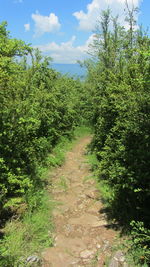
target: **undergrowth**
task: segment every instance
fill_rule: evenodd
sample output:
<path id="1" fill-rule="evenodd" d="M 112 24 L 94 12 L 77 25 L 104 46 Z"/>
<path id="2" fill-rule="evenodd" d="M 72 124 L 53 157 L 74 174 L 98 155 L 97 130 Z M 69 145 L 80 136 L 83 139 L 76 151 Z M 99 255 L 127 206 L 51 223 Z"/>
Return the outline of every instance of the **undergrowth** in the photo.
<path id="1" fill-rule="evenodd" d="M 104 205 L 104 209 L 100 212 L 106 212 L 108 221 L 112 222 L 113 226 L 113 223 L 117 223 L 116 225 L 119 230 L 120 228 L 120 237 L 118 242 L 114 246 L 114 250 L 122 249 L 126 255 L 126 259 L 130 267 L 146 267 L 150 266 L 150 252 L 149 248 L 150 240 L 150 230 L 145 227 L 143 222 L 135 221 L 131 221 L 130 225 L 129 227 L 125 229 L 122 225 L 119 225 L 115 217 L 115 212 L 110 208 L 112 208 L 111 204 L 114 196 L 111 188 L 106 180 L 100 180 L 98 174 L 99 162 L 96 156 L 96 153 L 89 151 L 87 154 L 87 160 L 93 173 L 93 178 L 96 182 L 96 186 L 100 193 L 101 199 Z M 119 248 L 118 247 L 119 244 Z"/>
<path id="2" fill-rule="evenodd" d="M 43 191 L 38 191 L 36 197 L 34 194 L 34 198 L 37 197 L 39 202 L 40 197 L 40 205 L 36 209 L 32 211 L 28 211 L 24 214 L 22 219 L 17 218 L 12 220 L 6 224 L 4 231 L 5 231 L 5 235 L 4 239 L 0 242 L 0 255 L 1 253 L 0 262 L 0 266 L 3 267 L 3 266 L 7 267 L 28 266 L 26 261 L 29 256 L 34 255 L 38 255 L 43 248 L 52 246 L 53 242 L 52 236 L 53 226 L 51 211 L 52 211 L 52 203 L 50 200 L 48 195 Z"/>

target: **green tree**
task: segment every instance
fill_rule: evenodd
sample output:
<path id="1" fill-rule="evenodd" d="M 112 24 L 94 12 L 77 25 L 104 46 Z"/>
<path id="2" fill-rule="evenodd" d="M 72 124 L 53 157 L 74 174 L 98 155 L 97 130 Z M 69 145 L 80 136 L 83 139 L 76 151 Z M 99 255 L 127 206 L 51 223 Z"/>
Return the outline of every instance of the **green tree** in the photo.
<path id="1" fill-rule="evenodd" d="M 127 4 L 127 10 L 128 16 L 126 20 L 129 22 L 129 30 L 126 30 L 117 23 L 117 18 L 111 19 L 109 10 L 102 13 L 101 21 L 97 28 L 96 39 L 93 50 L 95 56 L 94 67 L 89 68 L 88 79 L 89 89 L 93 95 L 91 102 L 92 103 L 94 131 L 93 148 L 96 152 L 99 163 L 98 170 L 99 178 L 105 181 L 110 189 L 110 195 L 109 202 L 111 214 L 125 227 L 130 228 L 130 221 L 143 222 L 145 229 L 150 227 L 149 222 L 150 210 L 149 212 L 150 198 L 150 189 L 149 184 L 150 171 L 149 173 L 150 145 L 150 119 L 149 114 L 150 102 L 149 85 L 150 65 L 150 57 L 149 48 L 150 40 L 146 33 L 140 28 L 136 31 L 135 24 L 134 13 L 136 9 L 130 10 Z M 142 246 L 149 246 L 146 239 L 141 241 Z M 113 24 L 113 28 L 109 27 L 110 20 Z M 148 256 L 145 256 L 145 260 L 149 262 Z"/>

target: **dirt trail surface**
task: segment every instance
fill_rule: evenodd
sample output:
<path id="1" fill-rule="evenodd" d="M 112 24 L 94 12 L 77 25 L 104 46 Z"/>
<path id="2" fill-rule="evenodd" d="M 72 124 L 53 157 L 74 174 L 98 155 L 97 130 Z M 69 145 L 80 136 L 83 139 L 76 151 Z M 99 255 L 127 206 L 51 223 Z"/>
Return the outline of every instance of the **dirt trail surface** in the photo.
<path id="1" fill-rule="evenodd" d="M 85 266 L 89 267 L 96 266 L 96 267 L 105 266 L 105 257 L 111 252 L 111 245 L 115 237 L 116 233 L 114 230 L 107 228 L 108 224 L 105 218 L 105 215 L 99 212 L 102 208 L 102 204 L 99 198 L 99 194 L 95 186 L 95 181 L 94 181 L 85 157 L 86 146 L 90 143 L 92 137 L 88 136 L 81 139 L 77 142 L 71 152 L 67 152 L 65 164 L 54 171 L 52 181 L 53 179 L 53 187 L 52 192 L 54 199 L 57 203 L 57 206 L 53 213 L 55 225 L 55 242 L 54 247 L 46 249 L 43 254 L 44 262 L 43 267 L 76 267 Z"/>

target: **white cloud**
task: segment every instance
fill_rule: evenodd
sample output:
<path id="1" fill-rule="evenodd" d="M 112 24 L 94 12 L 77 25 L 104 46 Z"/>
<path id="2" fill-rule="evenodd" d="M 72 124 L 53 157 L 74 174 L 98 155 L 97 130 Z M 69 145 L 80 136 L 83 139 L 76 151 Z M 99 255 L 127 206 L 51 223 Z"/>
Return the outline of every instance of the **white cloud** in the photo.
<path id="1" fill-rule="evenodd" d="M 102 10 L 106 10 L 109 7 L 111 9 L 113 17 L 114 16 L 119 15 L 119 22 L 122 24 L 124 20 L 125 16 L 125 11 L 124 13 L 125 5 L 125 0 L 92 0 L 87 6 L 87 12 L 79 11 L 78 11 L 74 13 L 73 14 L 79 22 L 79 29 L 82 30 L 86 31 L 90 31 L 94 30 L 98 19 L 100 18 L 100 15 Z M 128 0 L 128 4 L 130 8 L 133 4 L 135 6 L 133 7 L 138 7 L 141 1 L 144 1 L 142 0 Z"/>
<path id="2" fill-rule="evenodd" d="M 28 23 L 23 25 L 25 26 L 24 27 L 26 32 L 29 31 L 30 31 L 30 24 Z"/>
<path id="3" fill-rule="evenodd" d="M 56 63 L 76 63 L 78 59 L 79 60 L 84 60 L 87 56 L 88 47 L 89 43 L 91 43 L 94 38 L 94 37 L 93 33 L 84 44 L 80 46 L 76 46 L 75 47 L 74 42 L 76 38 L 74 35 L 68 42 L 63 42 L 60 44 L 58 44 L 54 42 L 44 45 L 40 45 L 36 46 L 40 50 L 53 58 L 53 61 Z"/>
<path id="4" fill-rule="evenodd" d="M 37 12 L 34 14 L 32 14 L 32 19 L 34 20 L 35 24 L 35 37 L 38 37 L 44 34 L 45 33 L 58 31 L 60 29 L 61 25 L 58 18 L 54 13 L 50 13 L 49 16 L 44 16 L 40 14 Z"/>

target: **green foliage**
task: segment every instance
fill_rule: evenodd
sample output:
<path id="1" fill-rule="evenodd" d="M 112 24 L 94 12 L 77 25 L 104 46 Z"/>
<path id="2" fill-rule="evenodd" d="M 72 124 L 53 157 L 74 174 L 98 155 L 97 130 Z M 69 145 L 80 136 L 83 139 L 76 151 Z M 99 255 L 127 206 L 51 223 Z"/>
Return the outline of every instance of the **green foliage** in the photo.
<path id="1" fill-rule="evenodd" d="M 22 219 L 23 220 L 13 220 L 10 222 L 8 222 L 5 228 L 5 235 L 4 239 L 0 243 L 0 266 L 4 266 L 8 267 L 13 266 L 28 266 L 26 260 L 30 256 L 35 255 L 40 255 L 41 249 L 52 246 L 53 242 L 52 235 L 53 227 L 52 218 L 51 212 L 53 207 L 53 203 L 44 192 L 40 191 L 36 196 L 35 192 L 33 197 L 31 197 L 32 201 L 30 201 L 30 211 L 26 212 Z M 35 201 L 36 203 L 38 198 L 38 207 L 35 208 Z"/>
<path id="2" fill-rule="evenodd" d="M 51 59 L 46 57 L 44 58 L 37 49 L 35 51 L 29 46 L 22 41 L 10 38 L 9 33 L 6 29 L 7 23 L 0 24 L 0 168 L 0 190 L 1 200 L 0 213 L 3 212 L 3 208 L 13 208 L 17 206 L 17 201 L 15 204 L 15 199 L 22 198 L 31 191 L 38 186 L 42 186 L 40 177 L 37 174 L 39 165 L 44 165 L 48 154 L 64 135 L 71 139 L 75 126 L 80 124 L 81 120 L 81 109 L 80 100 L 81 82 L 61 75 L 52 69 L 49 64 Z M 32 65 L 27 65 L 27 57 L 31 56 Z M 51 158 L 48 163 L 54 165 L 59 163 Z M 61 162 L 63 156 L 56 160 Z"/>
<path id="3" fill-rule="evenodd" d="M 126 245 L 128 249 L 129 259 L 130 262 L 133 263 L 133 259 L 136 266 L 145 266 L 145 267 L 149 266 L 150 262 L 150 252 L 149 248 L 150 236 L 150 230 L 144 227 L 144 223 L 142 222 L 136 221 L 138 222 L 132 221 L 131 224 L 130 223 L 132 229 L 130 234 L 130 238 L 127 240 Z"/>
<path id="4" fill-rule="evenodd" d="M 98 163 L 99 163 L 95 153 L 92 153 L 89 151 L 87 155 L 87 159 L 89 164 L 92 171 L 96 173 L 97 167 L 98 167 Z M 90 145 L 89 148 L 90 149 Z"/>
<path id="5" fill-rule="evenodd" d="M 59 141 L 55 147 L 53 148 L 52 153 L 51 153 L 48 155 L 46 163 L 48 167 L 52 167 L 59 166 L 63 164 L 65 160 L 65 152 L 69 150 L 71 148 L 72 144 L 68 138 L 64 136 L 65 137 L 61 137 Z"/>
<path id="6" fill-rule="evenodd" d="M 7 23 L 5 22 L 0 25 L 0 216 L 1 218 L 0 225 L 4 227 L 4 236 L 0 243 L 0 266 L 28 266 L 25 261 L 27 257 L 33 254 L 38 254 L 44 247 L 52 245 L 52 227 L 51 210 L 54 202 L 47 199 L 43 190 L 46 183 L 46 169 L 61 164 L 64 160 L 64 153 L 69 145 L 67 140 L 72 138 L 75 127 L 83 121 L 83 102 L 81 99 L 84 93 L 82 92 L 83 86 L 80 81 L 69 78 L 58 73 L 50 67 L 50 58 L 42 56 L 38 49 L 34 50 L 22 41 L 11 38 L 7 29 Z M 66 181 L 62 178 L 61 185 L 66 191 Z M 10 222 L 5 223 L 13 214 L 14 216 Z M 31 65 L 26 64 L 31 57 Z"/>
<path id="7" fill-rule="evenodd" d="M 76 127 L 74 131 L 74 137 L 77 138 L 83 137 L 89 135 L 91 135 L 93 132 L 93 130 L 90 124 L 90 127 L 88 124 L 88 126 L 83 124 L 83 125 Z"/>
<path id="8" fill-rule="evenodd" d="M 98 176 L 105 189 L 103 193 L 109 204 L 111 215 L 117 219 L 123 227 L 130 229 L 130 221 L 143 222 L 144 229 L 149 229 L 150 206 L 150 174 L 149 170 L 150 148 L 150 96 L 149 89 L 150 61 L 149 50 L 150 40 L 146 33 L 140 28 L 135 31 L 134 8 L 131 11 L 126 3 L 127 11 L 127 20 L 129 23 L 129 30 L 126 30 L 117 23 L 117 19 L 111 19 L 110 10 L 102 12 L 101 21 L 97 28 L 95 42 L 92 49 L 95 58 L 92 63 L 87 62 L 88 74 L 86 86 L 91 92 L 91 113 L 93 113 L 92 120 L 94 128 L 94 137 L 92 143 L 92 147 L 96 154 L 99 161 L 98 168 Z M 149 239 L 145 250 L 148 251 L 150 244 Z M 149 260 L 145 257 L 145 262 Z M 136 231 L 138 236 L 138 227 Z"/>

